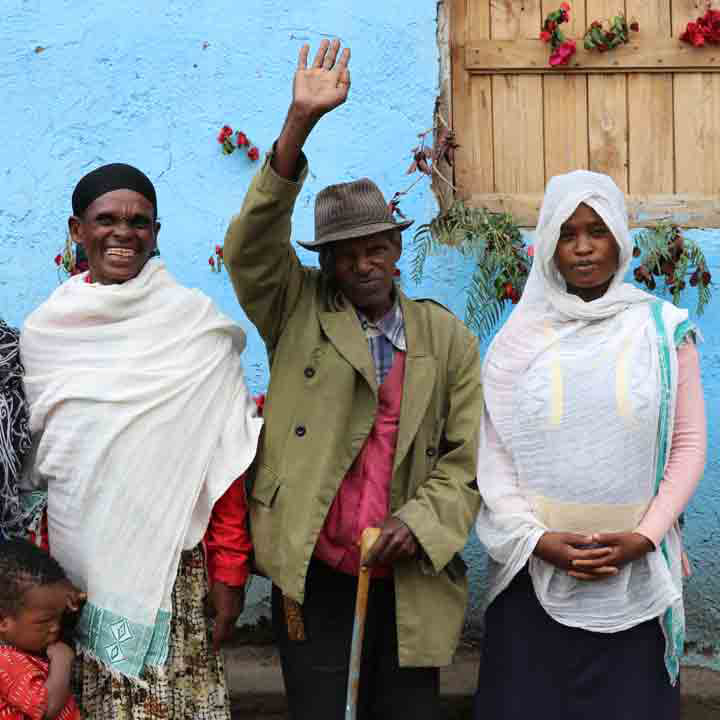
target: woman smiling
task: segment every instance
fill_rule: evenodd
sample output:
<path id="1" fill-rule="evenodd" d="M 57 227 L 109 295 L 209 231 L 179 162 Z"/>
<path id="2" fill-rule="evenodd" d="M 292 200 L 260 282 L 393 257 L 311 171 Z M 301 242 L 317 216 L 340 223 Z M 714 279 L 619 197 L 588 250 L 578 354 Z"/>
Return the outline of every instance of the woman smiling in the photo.
<path id="1" fill-rule="evenodd" d="M 242 609 L 250 546 L 244 524 L 243 485 L 236 481 L 254 457 L 262 422 L 245 385 L 240 358 L 246 336 L 200 292 L 181 287 L 154 254 L 159 226 L 155 190 L 148 178 L 132 166 L 116 164 L 99 168 L 83 178 L 74 190 L 69 228 L 74 241 L 84 246 L 90 270 L 67 281 L 25 321 L 21 341 L 31 426 L 37 445 L 34 479 L 48 488 L 47 512 L 50 550 L 88 597 L 76 629 L 81 658 L 76 691 L 82 710 L 95 720 L 141 720 L 152 715 L 182 719 L 229 720 L 229 706 L 218 648 Z M 212 584 L 209 595 L 217 615 L 213 649 L 203 610 L 209 573 Z M 199 543 L 205 538 L 208 564 Z"/>

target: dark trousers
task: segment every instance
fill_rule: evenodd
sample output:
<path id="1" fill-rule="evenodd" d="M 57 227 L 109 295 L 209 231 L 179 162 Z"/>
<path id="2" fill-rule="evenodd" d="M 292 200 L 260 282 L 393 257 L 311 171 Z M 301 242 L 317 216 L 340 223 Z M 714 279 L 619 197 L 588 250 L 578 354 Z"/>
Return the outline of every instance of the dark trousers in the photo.
<path id="1" fill-rule="evenodd" d="M 306 641 L 294 642 L 288 639 L 281 591 L 273 586 L 272 603 L 273 626 L 280 654 L 291 720 L 343 720 L 345 713 L 348 673 L 357 583 L 357 578 L 333 570 L 313 558 L 308 572 L 305 600 L 302 609 Z M 393 579 L 378 579 L 371 582 L 365 628 L 357 716 L 358 720 L 436 720 L 439 716 L 439 672 L 437 668 L 399 668 L 398 660 L 394 583 Z"/>
<path id="2" fill-rule="evenodd" d="M 486 633 L 474 714 L 474 720 L 524 720 L 529 717 L 552 718 L 556 720 L 680 720 L 680 685 L 671 686 L 664 664 L 664 638 L 658 620 L 651 620 L 621 632 L 605 634 L 565 626 L 552 619 L 538 602 L 527 570 L 523 570 L 489 607 L 486 616 Z"/>

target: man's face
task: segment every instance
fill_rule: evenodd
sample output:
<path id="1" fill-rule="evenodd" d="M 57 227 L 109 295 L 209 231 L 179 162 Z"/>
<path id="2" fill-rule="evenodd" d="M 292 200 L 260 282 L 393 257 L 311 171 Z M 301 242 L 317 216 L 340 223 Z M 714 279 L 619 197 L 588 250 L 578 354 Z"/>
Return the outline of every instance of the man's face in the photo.
<path id="1" fill-rule="evenodd" d="M 397 231 L 389 230 L 372 235 L 336 242 L 333 248 L 334 266 L 334 277 L 338 288 L 353 305 L 374 320 L 378 319 L 391 308 L 393 300 L 393 280 L 396 263 L 401 253 L 401 240 Z"/>
<path id="2" fill-rule="evenodd" d="M 156 240 L 160 227 L 155 218 L 155 211 L 151 202 L 141 194 L 131 190 L 122 189 L 109 192 L 97 198 L 85 211 L 81 217 L 72 216 L 69 220 L 69 227 L 72 239 L 85 248 L 92 280 L 102 284 L 113 284 L 122 283 L 135 277 L 141 270 L 156 248 Z"/>

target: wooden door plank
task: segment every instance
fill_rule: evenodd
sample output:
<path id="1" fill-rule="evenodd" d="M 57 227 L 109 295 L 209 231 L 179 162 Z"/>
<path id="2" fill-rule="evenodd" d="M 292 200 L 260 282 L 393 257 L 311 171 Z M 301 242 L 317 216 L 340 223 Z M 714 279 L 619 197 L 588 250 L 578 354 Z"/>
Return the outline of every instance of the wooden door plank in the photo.
<path id="1" fill-rule="evenodd" d="M 674 189 L 674 155 L 673 80 L 672 74 L 641 74 L 628 75 L 629 167 L 628 171 L 629 193 L 672 193 Z M 672 24 L 670 0 L 626 0 L 627 15 L 630 20 L 638 20 L 640 31 L 632 37 L 642 44 L 654 38 L 677 44 L 676 40 L 671 39 Z"/>
<path id="2" fill-rule="evenodd" d="M 495 168 L 495 186 L 497 192 L 527 192 L 542 191 L 544 183 L 542 89 L 539 77 L 516 75 L 512 76 L 492 76 Z"/>
<path id="3" fill-rule="evenodd" d="M 549 75 L 544 77 L 544 134 L 545 178 L 546 182 L 554 175 L 571 171 L 576 169 L 589 167 L 588 146 L 587 87 L 587 77 L 580 75 Z"/>
<path id="4" fill-rule="evenodd" d="M 474 73 L 533 73 L 554 74 L 570 72 L 594 73 L 601 72 L 720 72 L 720 47 L 711 45 L 701 48 L 696 48 L 669 37 L 640 37 L 639 33 L 627 44 L 607 53 L 584 50 L 580 45 L 568 65 L 561 68 L 552 68 L 549 64 L 549 50 L 547 44 L 538 39 L 502 40 L 488 40 L 475 45 L 468 45 L 466 52 L 466 69 Z"/>
<path id="5" fill-rule="evenodd" d="M 625 193 L 628 187 L 627 176 L 627 107 L 626 76 L 619 74 L 610 75 L 592 75 L 588 77 L 588 97 L 589 163 L 592 170 L 610 175 Z"/>
<path id="6" fill-rule="evenodd" d="M 477 43 L 489 37 L 489 7 L 486 3 L 473 0 L 453 0 L 451 21 L 451 35 L 453 110 L 452 124 L 459 147 L 455 154 L 455 183 L 461 198 L 472 192 L 493 192 L 494 184 L 491 81 L 489 77 L 471 77 L 465 68 L 465 47 L 467 42 Z"/>
<path id="7" fill-rule="evenodd" d="M 675 192 L 696 192 L 710 194 L 717 192 L 717 158 L 716 149 L 720 133 L 718 124 L 716 95 L 718 91 L 718 80 L 715 74 L 692 73 L 688 74 L 675 74 L 674 79 L 675 138 Z M 688 23 L 704 13 L 707 6 L 705 0 L 673 0 L 672 11 L 673 34 L 677 39 Z"/>
<path id="8" fill-rule="evenodd" d="M 675 187 L 674 180 L 674 164 L 673 79 L 671 74 L 658 74 L 652 75 L 638 74 L 628 76 L 629 176 L 629 192 L 637 194 L 662 193 L 672 193 Z"/>
<path id="9" fill-rule="evenodd" d="M 538 38 L 541 24 L 541 5 L 540 0 L 491 0 L 490 5 L 490 37 L 494 39 L 506 40 L 524 38 Z M 479 4 L 484 4 L 486 0 L 473 0 Z"/>
<path id="10" fill-rule="evenodd" d="M 709 196 L 694 194 L 671 194 L 669 195 L 627 195 L 626 200 L 631 227 L 642 227 L 668 220 L 683 227 L 699 227 L 716 228 L 720 227 L 720 195 Z M 530 228 L 537 224 L 543 192 L 524 194 L 510 193 L 478 194 L 472 195 L 469 199 L 469 204 L 474 207 L 483 207 L 495 212 L 510 212 L 518 226 Z"/>

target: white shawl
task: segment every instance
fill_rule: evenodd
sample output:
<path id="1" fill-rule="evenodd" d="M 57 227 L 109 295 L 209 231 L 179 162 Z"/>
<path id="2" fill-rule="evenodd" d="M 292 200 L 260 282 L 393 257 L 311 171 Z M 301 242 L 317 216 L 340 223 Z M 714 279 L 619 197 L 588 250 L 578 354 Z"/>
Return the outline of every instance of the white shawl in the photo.
<path id="1" fill-rule="evenodd" d="M 536 230 L 533 266 L 520 302 L 491 345 L 482 369 L 486 409 L 481 429 L 477 476 L 483 503 L 475 528 L 491 559 L 490 603 L 528 562 L 535 592 L 544 609 L 560 623 L 598 632 L 617 632 L 662 615 L 675 606 L 678 623 L 682 614 L 679 534 L 674 528 L 660 550 L 623 568 L 617 576 L 594 583 L 579 581 L 531 554 L 545 531 L 617 532 L 634 530 L 656 492 L 669 452 L 677 382 L 676 329 L 688 319 L 686 313 L 623 281 L 633 256 L 623 194 L 608 176 L 585 171 L 577 171 L 550 179 Z M 561 226 L 582 202 L 594 209 L 605 222 L 619 244 L 619 268 L 603 298 L 588 303 L 569 293 L 553 259 Z"/>
<path id="2" fill-rule="evenodd" d="M 179 286 L 159 259 L 151 259 L 137 277 L 121 285 L 88 284 L 82 274 L 65 282 L 27 319 L 21 337 L 21 351 L 26 367 L 25 384 L 30 411 L 30 425 L 38 448 L 34 473 L 47 484 L 50 548 L 73 582 L 89 594 L 78 628 L 80 648 L 124 676 L 139 678 L 145 665 L 163 665 L 167 657 L 172 590 L 182 550 L 194 547 L 203 538 L 213 505 L 254 458 L 262 422 L 245 385 L 240 358 L 245 342 L 245 334 L 202 293 Z"/>

